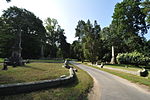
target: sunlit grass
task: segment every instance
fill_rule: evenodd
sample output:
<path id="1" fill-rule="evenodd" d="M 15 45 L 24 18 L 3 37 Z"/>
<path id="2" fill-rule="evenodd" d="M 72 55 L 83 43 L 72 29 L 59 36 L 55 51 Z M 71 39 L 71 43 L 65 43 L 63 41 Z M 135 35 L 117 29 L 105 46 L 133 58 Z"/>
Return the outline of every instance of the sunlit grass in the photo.
<path id="1" fill-rule="evenodd" d="M 132 66 L 127 65 L 129 66 L 124 65 L 120 65 L 114 64 L 116 65 L 110 64 L 112 65 L 104 65 L 105 67 L 109 67 L 121 69 L 132 71 L 136 71 L 141 70 L 141 68 Z"/>
<path id="2" fill-rule="evenodd" d="M 49 60 L 37 59 L 29 59 L 29 61 L 34 62 L 64 62 L 64 60 Z"/>
<path id="3" fill-rule="evenodd" d="M 5 60 L 3 58 L 0 58 L 0 63 L 1 63 Z"/>
<path id="4" fill-rule="evenodd" d="M 62 67 L 63 64 L 61 63 L 32 63 L 30 64 L 26 64 L 26 66 L 21 66 L 13 68 L 12 66 L 8 66 L 8 70 L 7 71 L 1 70 L 0 71 L 0 84 L 16 83 L 19 82 L 27 82 L 43 80 L 54 79 L 60 77 L 60 76 L 66 74 L 64 75 L 69 75 L 69 73 L 68 69 Z M 2 69 L 2 66 L 0 66 L 0 69 Z"/>
<path id="5" fill-rule="evenodd" d="M 34 92 L 22 94 L 8 96 L 4 96 L 0 97 L 0 100 L 87 100 L 87 95 L 89 90 L 92 88 L 93 84 L 93 79 L 84 71 L 74 66 L 78 71 L 77 73 L 76 71 L 77 78 L 74 82 L 63 86 L 61 86 L 57 88 L 53 88 L 45 90 Z M 54 75 L 53 73 L 52 76 Z"/>

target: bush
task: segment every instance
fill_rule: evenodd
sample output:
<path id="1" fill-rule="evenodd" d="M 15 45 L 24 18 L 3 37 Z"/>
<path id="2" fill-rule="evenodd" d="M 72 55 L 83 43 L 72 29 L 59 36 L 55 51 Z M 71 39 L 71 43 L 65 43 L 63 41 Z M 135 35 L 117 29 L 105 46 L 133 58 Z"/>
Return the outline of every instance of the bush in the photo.
<path id="1" fill-rule="evenodd" d="M 143 54 L 136 51 L 135 51 L 131 53 L 124 53 L 118 54 L 117 58 L 117 62 L 120 64 L 129 64 L 138 66 L 139 65 L 148 65 L 150 62 L 150 58 L 143 55 Z"/>

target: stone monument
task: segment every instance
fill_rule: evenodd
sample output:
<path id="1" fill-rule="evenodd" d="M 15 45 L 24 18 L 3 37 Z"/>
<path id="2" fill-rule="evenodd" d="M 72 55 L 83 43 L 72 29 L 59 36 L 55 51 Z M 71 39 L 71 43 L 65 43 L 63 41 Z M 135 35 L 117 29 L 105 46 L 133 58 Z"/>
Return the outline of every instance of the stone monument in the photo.
<path id="1" fill-rule="evenodd" d="M 110 64 L 111 62 L 111 64 L 115 64 L 115 55 L 114 46 L 112 46 L 112 56 Z"/>
<path id="2" fill-rule="evenodd" d="M 4 61 L 5 64 L 6 62 L 6 64 L 14 67 L 24 65 L 23 58 L 22 60 L 21 53 L 22 50 L 21 45 L 21 28 L 19 28 L 19 30 L 17 34 L 16 35 L 16 36 L 13 47 L 12 48 L 12 54 L 10 58 L 9 57 L 7 61 Z"/>

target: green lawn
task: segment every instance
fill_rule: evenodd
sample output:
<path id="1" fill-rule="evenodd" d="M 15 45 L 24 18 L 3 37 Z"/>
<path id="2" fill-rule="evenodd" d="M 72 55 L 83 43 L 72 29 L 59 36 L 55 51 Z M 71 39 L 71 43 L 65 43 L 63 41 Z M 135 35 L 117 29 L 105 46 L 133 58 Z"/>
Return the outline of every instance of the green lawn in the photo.
<path id="1" fill-rule="evenodd" d="M 63 64 L 61 63 L 33 63 L 29 64 L 26 64 L 26 66 L 22 66 L 13 68 L 14 67 L 8 66 L 8 70 L 7 71 L 1 70 L 0 71 L 0 84 L 14 83 L 21 82 L 37 81 L 41 80 L 54 79 L 60 77 L 60 76 L 66 74 L 64 75 L 69 75 L 69 73 L 68 69 L 62 67 Z M 0 66 L 0 69 L 2 69 L 2 66 Z"/>
<path id="2" fill-rule="evenodd" d="M 64 60 L 48 60 L 36 59 L 32 59 L 30 60 L 29 58 L 29 61 L 34 62 L 64 62 Z"/>
<path id="3" fill-rule="evenodd" d="M 71 83 L 67 85 L 58 87 L 59 88 L 53 88 L 45 90 L 34 92 L 21 94 L 8 96 L 2 96 L 1 95 L 0 100 L 87 100 L 87 95 L 89 90 L 92 88 L 93 84 L 93 79 L 84 71 L 74 66 L 78 71 L 77 73 L 76 71 L 77 79 L 74 83 Z M 56 74 L 58 74 L 54 71 L 52 75 L 52 76 Z M 15 72 L 14 74 L 16 74 Z"/>
<path id="4" fill-rule="evenodd" d="M 5 60 L 3 58 L 0 58 L 0 63 L 1 63 Z"/>
<path id="5" fill-rule="evenodd" d="M 138 67 L 133 65 L 129 65 L 119 64 L 107 64 L 104 66 L 109 67 L 116 68 L 128 70 L 133 71 L 137 71 L 142 69 L 142 67 L 145 68 L 150 68 L 150 66 L 140 66 Z M 127 67 L 129 68 L 126 68 Z"/>
<path id="6" fill-rule="evenodd" d="M 130 65 L 127 66 L 128 68 L 127 67 L 126 69 L 126 65 L 118 64 L 108 64 L 107 66 L 107 64 L 103 66 L 108 67 L 109 67 L 121 69 L 132 71 L 136 71 L 141 70 L 141 68 Z"/>

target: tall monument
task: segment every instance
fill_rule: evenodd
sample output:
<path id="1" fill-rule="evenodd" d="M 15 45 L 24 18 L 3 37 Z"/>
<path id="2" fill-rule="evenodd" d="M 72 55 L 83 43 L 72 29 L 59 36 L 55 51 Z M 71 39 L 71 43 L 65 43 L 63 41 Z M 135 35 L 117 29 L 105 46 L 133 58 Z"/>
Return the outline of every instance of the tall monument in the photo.
<path id="1" fill-rule="evenodd" d="M 115 64 L 115 57 L 114 46 L 112 46 L 112 56 L 110 64 L 111 62 L 111 64 Z"/>
<path id="2" fill-rule="evenodd" d="M 17 34 L 16 35 L 15 41 L 13 46 L 12 49 L 12 54 L 9 60 L 10 64 L 10 65 L 17 66 L 23 65 L 23 61 L 21 55 L 22 48 L 21 47 L 21 27 L 19 27 L 19 30 Z"/>

